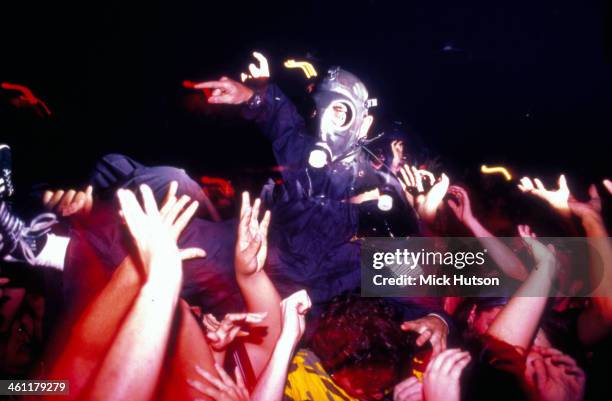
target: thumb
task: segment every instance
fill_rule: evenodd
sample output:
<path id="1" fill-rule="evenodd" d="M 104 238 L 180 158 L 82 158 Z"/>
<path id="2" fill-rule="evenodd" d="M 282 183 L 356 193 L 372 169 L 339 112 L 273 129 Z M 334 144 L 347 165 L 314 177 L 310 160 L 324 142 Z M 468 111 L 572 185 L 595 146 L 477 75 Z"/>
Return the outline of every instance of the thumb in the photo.
<path id="1" fill-rule="evenodd" d="M 561 174 L 559 177 L 558 181 L 559 189 L 564 189 L 568 188 L 567 182 L 566 178 L 564 174 Z"/>
<path id="2" fill-rule="evenodd" d="M 198 258 L 203 258 L 207 256 L 206 252 L 203 249 L 194 247 L 192 248 L 188 248 L 179 250 L 179 253 L 181 260 L 188 260 Z"/>

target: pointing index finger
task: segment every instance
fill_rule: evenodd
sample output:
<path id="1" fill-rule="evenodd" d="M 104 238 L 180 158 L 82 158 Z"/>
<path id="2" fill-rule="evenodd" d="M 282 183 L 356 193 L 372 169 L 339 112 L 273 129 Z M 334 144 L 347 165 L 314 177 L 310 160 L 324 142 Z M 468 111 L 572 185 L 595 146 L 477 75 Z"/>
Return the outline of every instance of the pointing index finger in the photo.
<path id="1" fill-rule="evenodd" d="M 227 89 L 229 88 L 231 84 L 229 82 L 225 81 L 207 81 L 203 82 L 197 83 L 192 86 L 196 89 L 203 89 L 208 88 L 217 89 Z"/>

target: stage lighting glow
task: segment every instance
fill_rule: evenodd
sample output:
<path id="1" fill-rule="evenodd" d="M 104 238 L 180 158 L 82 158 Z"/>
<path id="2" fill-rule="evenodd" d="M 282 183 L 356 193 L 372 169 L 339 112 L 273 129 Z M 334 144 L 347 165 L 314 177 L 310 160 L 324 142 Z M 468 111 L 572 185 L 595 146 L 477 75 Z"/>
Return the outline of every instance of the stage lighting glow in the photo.
<path id="1" fill-rule="evenodd" d="M 266 57 L 261 53 L 255 51 L 251 54 L 259 61 L 259 65 L 255 65 L 254 63 L 250 63 L 248 67 L 249 74 L 245 73 L 241 73 L 241 81 L 244 82 L 249 79 L 254 79 L 269 78 L 270 76 L 269 65 Z"/>
<path id="2" fill-rule="evenodd" d="M 490 167 L 486 165 L 482 165 L 481 168 L 481 172 L 484 174 L 502 174 L 508 182 L 512 180 L 512 176 L 508 170 L 505 167 L 501 166 L 494 166 Z"/>
<path id="3" fill-rule="evenodd" d="M 285 61 L 284 66 L 289 69 L 300 68 L 304 72 L 305 76 L 309 79 L 317 76 L 317 72 L 310 62 L 302 61 L 297 61 L 293 59 L 289 59 Z"/>

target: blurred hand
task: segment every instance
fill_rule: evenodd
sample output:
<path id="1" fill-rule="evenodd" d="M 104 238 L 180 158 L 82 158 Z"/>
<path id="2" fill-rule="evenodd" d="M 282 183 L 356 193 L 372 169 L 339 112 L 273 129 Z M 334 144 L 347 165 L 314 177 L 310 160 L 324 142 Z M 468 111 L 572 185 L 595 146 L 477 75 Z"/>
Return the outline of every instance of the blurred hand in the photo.
<path id="1" fill-rule="evenodd" d="M 417 378 L 413 376 L 401 382 L 394 387 L 393 394 L 393 401 L 423 401 L 423 385 L 419 382 Z"/>
<path id="2" fill-rule="evenodd" d="M 183 211 L 192 198 L 184 194 L 179 200 L 176 196 L 178 189 L 178 183 L 173 180 L 170 184 L 161 208 L 159 212 L 162 219 L 166 224 L 170 224 L 171 235 L 174 240 L 178 241 L 182 232 L 196 212 L 199 206 L 198 202 L 194 201 L 183 213 Z M 182 260 L 205 257 L 207 252 L 199 248 L 187 248 L 185 249 L 180 249 L 179 252 Z"/>
<path id="3" fill-rule="evenodd" d="M 133 239 L 149 280 L 153 278 L 162 281 L 166 279 L 182 279 L 181 254 L 177 246 L 178 237 L 197 209 L 197 202 L 193 202 L 185 211 L 178 202 L 166 211 L 160 213 L 151 189 L 144 184 L 140 188 L 142 194 L 144 209 L 139 203 L 134 193 L 128 190 L 120 189 L 117 193 L 121 209 L 121 213 Z M 192 249 L 184 251 L 191 255 L 203 256 L 203 250 Z"/>
<path id="4" fill-rule="evenodd" d="M 286 339 L 294 346 L 299 342 L 304 333 L 306 324 L 306 315 L 312 304 L 306 290 L 301 290 L 285 298 L 281 303 L 282 323 L 281 338 Z"/>
<path id="5" fill-rule="evenodd" d="M 554 190 L 550 190 L 546 189 L 542 182 L 537 177 L 533 181 L 528 177 L 523 177 L 520 181 L 518 188 L 523 192 L 532 194 L 544 200 L 560 213 L 566 216 L 569 216 L 569 206 L 568 204 L 570 193 L 565 176 L 561 174 L 558 180 L 558 189 Z"/>
<path id="6" fill-rule="evenodd" d="M 215 364 L 215 368 L 219 375 L 220 379 L 218 379 L 200 367 L 196 365 L 195 370 L 203 381 L 193 380 L 187 380 L 187 383 L 194 389 L 210 397 L 216 401 L 249 401 L 250 398 L 242 377 L 237 367 L 235 369 L 235 381 L 230 377 L 220 365 Z"/>
<path id="7" fill-rule="evenodd" d="M 250 275 L 262 270 L 264 266 L 267 254 L 268 243 L 267 242 L 267 234 L 271 216 L 269 211 L 266 211 L 261 221 L 258 221 L 258 217 L 261 203 L 260 199 L 256 199 L 251 207 L 249 193 L 245 191 L 242 195 L 242 204 L 235 253 L 235 266 L 236 274 Z"/>
<path id="8" fill-rule="evenodd" d="M 518 225 L 518 232 L 521 237 L 527 246 L 536 263 L 536 266 L 541 266 L 546 263 L 555 269 L 558 267 L 558 263 L 554 246 L 550 244 L 546 246 L 539 241 L 535 239 L 537 237 L 535 233 L 531 231 L 531 228 L 527 225 Z"/>
<path id="9" fill-rule="evenodd" d="M 439 354 L 446 349 L 447 338 L 448 334 L 448 326 L 439 316 L 430 315 L 419 319 L 402 323 L 401 328 L 404 331 L 412 331 L 420 334 L 416 341 L 416 345 L 419 347 L 423 346 L 426 342 L 430 341 L 433 350 L 432 357 Z"/>
<path id="10" fill-rule="evenodd" d="M 528 386 L 534 394 L 537 401 L 581 401 L 584 395 L 585 375 L 583 371 L 576 363 L 574 359 L 553 348 L 546 348 L 534 347 L 527 356 L 525 374 L 525 380 Z"/>
<path id="11" fill-rule="evenodd" d="M 612 195 L 612 181 L 608 179 L 604 179 L 603 182 L 604 187 L 606 188 L 608 192 Z"/>
<path id="12" fill-rule="evenodd" d="M 602 208 L 601 199 L 595 185 L 591 185 L 588 191 L 590 199 L 585 202 L 581 202 L 577 200 L 572 196 L 570 196 L 568 204 L 570 211 L 575 215 L 581 219 L 583 219 L 591 217 L 601 221 L 601 212 Z"/>
<path id="13" fill-rule="evenodd" d="M 47 116 L 51 116 L 51 112 L 46 103 L 35 96 L 31 90 L 27 87 L 23 85 L 16 84 L 5 82 L 3 82 L 0 87 L 6 90 L 19 92 L 19 96 L 11 100 L 11 103 L 18 107 L 29 107 L 33 108 L 39 113 L 39 109 L 36 107 L 40 107 L 40 111 L 44 112 Z"/>
<path id="14" fill-rule="evenodd" d="M 248 332 L 242 330 L 242 326 L 248 324 L 254 324 L 261 323 L 268 314 L 267 313 L 236 313 L 226 314 L 221 323 L 211 314 L 207 314 L 202 317 L 202 322 L 207 330 L 206 336 L 212 349 L 218 352 L 223 351 L 233 342 L 236 337 L 248 336 Z"/>
<path id="15" fill-rule="evenodd" d="M 430 185 L 434 185 L 435 181 L 435 176 L 430 172 L 424 169 L 419 169 L 413 166 L 406 165 L 399 168 L 399 173 L 398 178 L 403 189 L 411 193 L 421 194 L 424 193 L 425 189 L 423 182 L 424 178 L 430 180 Z"/>
<path id="16" fill-rule="evenodd" d="M 450 182 L 448 177 L 443 173 L 436 183 L 431 188 L 418 208 L 419 215 L 427 221 L 433 221 L 436 215 L 438 208 L 440 207 L 449 187 Z"/>
<path id="17" fill-rule="evenodd" d="M 85 218 L 89 216 L 93 207 L 93 188 L 90 184 L 84 191 L 79 191 L 71 189 L 66 191 L 61 190 L 52 191 L 48 190 L 44 192 L 42 201 L 45 208 L 60 216 L 68 217 L 71 216 L 75 218 Z"/>
<path id="18" fill-rule="evenodd" d="M 226 77 L 222 77 L 217 81 L 210 81 L 194 84 L 194 89 L 205 89 L 207 88 L 212 89 L 212 94 L 208 99 L 208 103 L 225 104 L 231 104 L 238 105 L 247 102 L 253 95 L 254 91 L 242 84 Z"/>
<path id="19" fill-rule="evenodd" d="M 429 171 L 411 166 L 405 165 L 400 168 L 398 178 L 403 189 L 407 199 L 423 219 L 430 221 L 434 219 L 438 209 L 449 187 L 450 183 L 449 179 L 444 172 L 436 182 L 435 176 Z M 425 192 L 424 179 L 428 179 L 431 186 L 430 190 Z"/>
<path id="20" fill-rule="evenodd" d="M 398 173 L 404 160 L 404 142 L 401 140 L 395 140 L 391 142 L 391 148 L 393 156 L 393 159 L 391 163 L 391 170 L 396 174 Z"/>
<path id="21" fill-rule="evenodd" d="M 446 202 L 455 215 L 460 222 L 466 224 L 474 219 L 471 207 L 471 203 L 468 195 L 465 189 L 456 185 L 454 185 L 449 187 L 448 193 L 452 195 L 455 199 L 450 199 Z"/>
<path id="22" fill-rule="evenodd" d="M 459 349 L 448 349 L 431 360 L 424 373 L 423 380 L 423 392 L 425 401 L 460 401 L 460 378 L 463 371 L 470 361 L 471 358 L 468 352 L 463 352 Z"/>

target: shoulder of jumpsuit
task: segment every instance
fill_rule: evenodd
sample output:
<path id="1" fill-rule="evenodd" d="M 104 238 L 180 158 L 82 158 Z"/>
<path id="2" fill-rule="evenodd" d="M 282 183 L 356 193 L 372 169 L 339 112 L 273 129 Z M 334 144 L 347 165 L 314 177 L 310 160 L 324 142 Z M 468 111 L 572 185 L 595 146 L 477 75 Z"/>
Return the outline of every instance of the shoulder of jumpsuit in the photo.
<path id="1" fill-rule="evenodd" d="M 275 83 L 269 83 L 262 87 L 251 88 L 254 92 L 253 96 L 242 106 L 242 115 L 245 119 L 254 121 L 263 128 L 264 134 L 271 140 L 285 133 L 290 133 L 307 134 L 304 119 L 298 112 L 295 106 Z"/>

